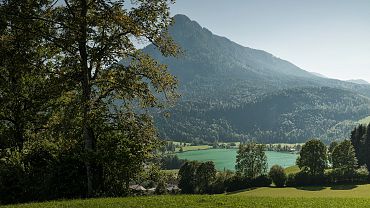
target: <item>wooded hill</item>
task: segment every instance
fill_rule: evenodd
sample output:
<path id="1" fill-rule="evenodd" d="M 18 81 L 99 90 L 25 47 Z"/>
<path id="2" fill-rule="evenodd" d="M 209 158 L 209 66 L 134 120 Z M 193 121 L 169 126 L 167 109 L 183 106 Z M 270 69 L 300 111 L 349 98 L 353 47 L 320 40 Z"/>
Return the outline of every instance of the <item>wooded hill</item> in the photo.
<path id="1" fill-rule="evenodd" d="M 327 141 L 338 139 L 348 138 L 351 129 L 356 126 L 356 122 L 370 114 L 370 86 L 321 77 L 304 70 L 289 62 L 276 57 L 264 51 L 241 46 L 225 38 L 213 34 L 207 29 L 202 27 L 196 22 L 183 15 L 175 15 L 175 23 L 169 30 L 176 43 L 182 47 L 183 53 L 177 58 L 161 56 L 152 44 L 148 46 L 143 50 L 159 61 L 168 65 L 170 72 L 178 77 L 181 98 L 173 108 L 169 110 L 171 116 L 167 118 L 162 113 L 155 115 L 157 126 L 162 137 L 166 139 L 186 141 L 199 140 L 212 141 L 236 141 L 250 139 L 256 139 L 260 142 L 272 143 L 281 142 L 303 142 L 310 138 L 317 137 Z"/>

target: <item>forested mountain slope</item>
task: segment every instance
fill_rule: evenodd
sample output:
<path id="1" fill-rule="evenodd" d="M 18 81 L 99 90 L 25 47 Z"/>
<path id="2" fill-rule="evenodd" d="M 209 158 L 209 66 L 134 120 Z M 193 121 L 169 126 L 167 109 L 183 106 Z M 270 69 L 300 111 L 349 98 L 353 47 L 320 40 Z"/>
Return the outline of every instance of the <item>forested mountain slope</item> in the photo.
<path id="1" fill-rule="evenodd" d="M 189 141 L 200 139 L 210 141 L 233 141 L 249 139 L 256 139 L 261 142 L 301 142 L 313 137 L 319 137 L 326 140 L 340 139 L 348 135 L 347 129 L 352 126 L 354 122 L 370 114 L 370 90 L 369 86 L 320 77 L 301 69 L 289 62 L 276 57 L 264 51 L 241 46 L 223 37 L 215 35 L 184 15 L 175 15 L 175 23 L 169 31 L 176 42 L 182 47 L 184 52 L 179 58 L 169 58 L 161 56 L 151 44 L 143 50 L 163 63 L 167 64 L 172 74 L 176 75 L 179 81 L 179 90 L 182 97 L 174 108 L 170 109 L 171 115 L 168 119 L 160 115 L 155 115 L 160 134 L 167 139 Z"/>

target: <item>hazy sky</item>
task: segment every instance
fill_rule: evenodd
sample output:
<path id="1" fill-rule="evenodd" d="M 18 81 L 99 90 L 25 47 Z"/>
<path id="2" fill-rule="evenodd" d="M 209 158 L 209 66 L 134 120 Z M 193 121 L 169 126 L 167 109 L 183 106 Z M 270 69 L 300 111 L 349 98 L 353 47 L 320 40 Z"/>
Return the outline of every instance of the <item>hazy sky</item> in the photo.
<path id="1" fill-rule="evenodd" d="M 217 35 L 224 36 L 241 45 L 264 50 L 276 56 L 289 61 L 306 70 L 319 73 L 332 78 L 345 79 L 364 79 L 370 82 L 370 0 L 177 0 L 171 10 L 173 15 L 180 13 L 188 16 Z"/>

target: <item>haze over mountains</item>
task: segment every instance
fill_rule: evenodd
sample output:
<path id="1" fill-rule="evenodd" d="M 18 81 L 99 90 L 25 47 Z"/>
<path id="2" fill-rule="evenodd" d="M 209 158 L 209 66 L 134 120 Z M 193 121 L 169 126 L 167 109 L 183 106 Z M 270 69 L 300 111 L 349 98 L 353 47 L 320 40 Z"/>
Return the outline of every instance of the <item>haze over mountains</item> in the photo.
<path id="1" fill-rule="evenodd" d="M 303 142 L 310 138 L 317 137 L 326 141 L 348 137 L 351 129 L 355 126 L 357 121 L 370 114 L 370 86 L 321 77 L 306 71 L 289 62 L 276 57 L 264 51 L 241 46 L 223 37 L 215 35 L 210 31 L 183 15 L 175 15 L 175 24 L 171 27 L 170 32 L 176 43 L 182 47 L 184 54 L 178 58 L 169 58 L 161 56 L 154 46 L 150 45 L 143 50 L 161 62 L 167 64 L 171 73 L 179 79 L 179 90 L 182 97 L 174 108 L 170 109 L 171 115 L 168 119 L 156 114 L 157 126 L 162 137 L 173 140 L 190 141 L 197 140 L 216 141 L 237 141 L 249 139 L 254 139 L 260 142 L 272 143 L 277 142 Z"/>

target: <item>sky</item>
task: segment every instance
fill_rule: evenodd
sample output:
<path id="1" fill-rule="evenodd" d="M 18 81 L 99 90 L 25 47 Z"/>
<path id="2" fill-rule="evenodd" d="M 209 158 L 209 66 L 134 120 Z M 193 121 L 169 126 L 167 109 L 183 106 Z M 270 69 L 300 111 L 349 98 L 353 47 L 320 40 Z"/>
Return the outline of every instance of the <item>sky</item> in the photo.
<path id="1" fill-rule="evenodd" d="M 171 6 L 171 15 L 184 14 L 191 18 L 217 35 L 223 36 L 241 45 L 266 51 L 278 57 L 289 61 L 307 71 L 319 73 L 328 77 L 344 80 L 353 79 L 363 79 L 370 82 L 370 0 L 176 0 L 175 4 Z"/>

